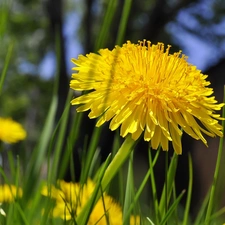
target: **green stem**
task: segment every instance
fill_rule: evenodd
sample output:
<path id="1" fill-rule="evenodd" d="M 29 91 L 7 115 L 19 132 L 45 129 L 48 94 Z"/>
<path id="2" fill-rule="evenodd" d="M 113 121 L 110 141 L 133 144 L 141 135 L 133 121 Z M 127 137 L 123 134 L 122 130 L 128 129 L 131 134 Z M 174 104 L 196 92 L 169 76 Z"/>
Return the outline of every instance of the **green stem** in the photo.
<path id="1" fill-rule="evenodd" d="M 132 152 L 135 142 L 131 137 L 132 136 L 128 136 L 118 151 L 108 167 L 105 172 L 104 176 L 102 180 L 102 189 L 105 190 L 105 189 L 116 174 L 125 161 L 130 155 L 131 151 Z"/>

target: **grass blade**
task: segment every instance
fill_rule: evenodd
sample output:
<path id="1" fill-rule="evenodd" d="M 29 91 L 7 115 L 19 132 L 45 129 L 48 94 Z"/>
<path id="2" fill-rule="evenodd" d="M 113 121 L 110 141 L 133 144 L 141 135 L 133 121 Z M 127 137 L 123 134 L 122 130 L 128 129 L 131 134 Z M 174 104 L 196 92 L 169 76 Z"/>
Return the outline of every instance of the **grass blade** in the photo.
<path id="1" fill-rule="evenodd" d="M 191 156 L 189 152 L 188 156 L 189 166 L 189 181 L 188 190 L 186 203 L 184 215 L 183 221 L 183 225 L 189 224 L 188 223 L 188 217 L 190 209 L 191 199 L 192 194 L 193 178 L 193 166 Z"/>
<path id="2" fill-rule="evenodd" d="M 149 148 L 149 162 L 151 174 L 150 176 L 151 180 L 152 195 L 153 199 L 154 211 L 156 224 L 160 223 L 159 222 L 159 205 L 157 195 L 157 188 L 156 186 L 154 172 L 153 168 L 152 164 L 153 165 L 151 153 L 151 151 Z M 160 150 L 157 152 L 158 154 L 159 155 Z"/>
<path id="3" fill-rule="evenodd" d="M 167 223 L 170 217 L 173 213 L 174 211 L 177 207 L 179 203 L 185 192 L 186 191 L 182 191 L 181 193 L 169 208 L 165 215 L 160 223 L 160 225 L 163 225 Z"/>
<path id="4" fill-rule="evenodd" d="M 130 206 L 127 214 L 129 215 L 135 206 L 137 201 L 138 201 L 139 198 L 148 180 L 152 170 L 151 167 L 153 168 L 157 161 L 160 151 L 157 151 L 157 152 L 152 163 L 143 180 L 136 193 L 132 202 Z M 130 217 L 128 217 L 126 216 L 124 220 L 125 221 Z"/>
<path id="5" fill-rule="evenodd" d="M 120 23 L 119 26 L 118 34 L 117 36 L 116 43 L 117 45 L 121 45 L 124 41 L 124 37 L 127 24 L 130 11 L 132 3 L 132 0 L 125 0 L 123 8 L 123 10 Z"/>
<path id="6" fill-rule="evenodd" d="M 118 4 L 118 0 L 111 0 L 108 2 L 108 6 L 106 12 L 106 13 L 103 20 L 103 24 L 100 31 L 98 39 L 97 39 L 95 44 L 94 51 L 98 51 L 101 48 L 105 47 L 105 44 L 108 39 L 109 32 L 113 17 Z"/>
<path id="7" fill-rule="evenodd" d="M 163 191 L 161 197 L 159 205 L 159 211 L 161 218 L 162 218 L 165 213 L 165 204 L 169 202 L 173 187 L 173 184 L 176 172 L 177 164 L 178 160 L 178 156 L 174 153 L 174 154 L 170 163 L 170 165 L 167 174 L 167 181 L 168 181 L 166 185 L 164 185 Z"/>
<path id="8" fill-rule="evenodd" d="M 133 163 L 133 151 L 130 156 L 128 168 L 127 180 L 125 194 L 125 198 L 123 208 L 123 224 L 125 225 L 129 225 L 129 220 L 125 220 L 125 218 L 129 218 L 130 216 L 129 207 L 132 202 L 134 194 L 134 186 Z"/>
<path id="9" fill-rule="evenodd" d="M 8 48 L 8 49 L 5 60 L 1 75 L 0 80 L 0 96 L 1 94 L 3 85 L 6 75 L 10 60 L 13 50 L 13 43 L 11 43 Z"/>

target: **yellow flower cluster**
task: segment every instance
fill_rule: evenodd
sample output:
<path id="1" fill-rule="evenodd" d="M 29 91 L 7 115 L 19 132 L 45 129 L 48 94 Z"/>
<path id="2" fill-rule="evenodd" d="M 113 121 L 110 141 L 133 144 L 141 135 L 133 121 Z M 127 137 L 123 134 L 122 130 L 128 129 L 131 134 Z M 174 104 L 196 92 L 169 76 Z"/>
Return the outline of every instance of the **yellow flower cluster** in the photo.
<path id="1" fill-rule="evenodd" d="M 69 220 L 78 215 L 90 197 L 94 190 L 95 184 L 89 179 L 86 184 L 82 185 L 78 183 L 67 182 L 60 180 L 58 184 L 60 187 L 51 186 L 50 190 L 46 185 L 43 189 L 41 193 L 45 196 L 52 197 L 55 201 L 55 206 L 52 213 L 53 217 L 59 217 L 63 219 Z M 112 225 L 122 225 L 122 210 L 120 205 L 111 197 L 104 193 L 102 197 L 98 201 L 94 207 L 90 215 L 87 225 L 96 225 L 94 224 L 103 225 L 109 224 Z M 131 225 L 140 225 L 140 218 L 137 216 L 132 216 L 130 222 Z"/>
<path id="2" fill-rule="evenodd" d="M 14 121 L 10 118 L 1 118 L 0 116 L 0 141 L 2 141 L 8 143 L 15 143 L 17 142 L 25 139 L 27 134 L 22 125 Z"/>
<path id="3" fill-rule="evenodd" d="M 3 184 L 5 185 L 0 185 L 0 203 L 12 202 L 14 201 L 16 197 L 22 197 L 22 189 L 17 187 L 13 185 Z"/>
<path id="4" fill-rule="evenodd" d="M 121 47 L 117 46 L 111 51 L 107 49 L 101 49 L 98 54 L 90 53 L 85 56 L 81 55 L 76 59 L 71 60 L 77 66 L 73 68 L 77 73 L 73 73 L 70 87 L 77 91 L 90 91 L 72 100 L 72 105 L 82 105 L 77 108 L 78 112 L 90 110 L 89 117 L 94 118 L 100 117 L 96 126 L 100 126 L 106 122 L 111 121 L 109 126 L 111 130 L 115 130 L 120 127 L 120 133 L 123 138 L 130 133 L 135 141 L 143 134 L 144 140 L 150 142 L 152 148 L 156 149 L 161 145 L 163 150 L 168 150 L 170 140 L 176 153 L 182 154 L 181 136 L 183 131 L 195 139 L 202 140 L 207 146 L 207 142 L 202 133 L 213 137 L 217 135 L 222 136 L 222 127 L 217 120 L 222 118 L 214 112 L 222 108 L 225 104 L 218 104 L 213 95 L 213 89 L 208 87 L 211 83 L 206 80 L 207 76 L 202 74 L 195 66 L 188 64 L 186 55 L 181 55 L 181 51 L 173 54 L 169 53 L 171 45 L 164 49 L 164 43 L 152 44 L 148 41 L 143 40 L 138 44 L 134 44 L 129 41 Z"/>

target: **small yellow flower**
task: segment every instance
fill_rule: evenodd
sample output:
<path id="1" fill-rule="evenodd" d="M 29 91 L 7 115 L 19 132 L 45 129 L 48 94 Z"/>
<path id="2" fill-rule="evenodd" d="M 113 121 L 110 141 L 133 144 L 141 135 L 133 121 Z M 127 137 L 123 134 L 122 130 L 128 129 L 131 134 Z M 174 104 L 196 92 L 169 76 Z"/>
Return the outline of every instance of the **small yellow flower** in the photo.
<path id="1" fill-rule="evenodd" d="M 181 51 L 170 55 L 169 51 L 171 46 L 168 46 L 164 51 L 164 44 L 160 43 L 153 45 L 148 41 L 143 40 L 137 44 L 133 44 L 129 41 L 121 47 L 117 46 L 111 51 L 107 49 L 101 49 L 98 54 L 90 53 L 85 56 L 81 55 L 76 59 L 71 60 L 77 66 L 72 69 L 78 72 L 72 74 L 72 79 L 70 85 L 71 88 L 78 91 L 91 91 L 72 100 L 72 105 L 82 105 L 76 109 L 79 112 L 90 110 L 89 117 L 94 118 L 101 117 L 95 126 L 100 126 L 106 122 L 111 120 L 109 127 L 112 131 L 120 127 L 120 134 L 123 138 L 130 133 L 135 141 L 143 134 L 144 140 L 150 142 L 152 148 L 156 149 L 161 145 L 163 150 L 168 150 L 169 141 L 171 141 L 174 149 L 177 154 L 182 154 L 181 137 L 183 130 L 192 137 L 198 140 L 201 139 L 206 146 L 207 142 L 202 133 L 214 137 L 217 135 L 222 137 L 222 126 L 218 123 L 218 119 L 223 119 L 215 111 L 222 108 L 225 104 L 218 104 L 213 95 L 213 89 L 208 87 L 211 83 L 206 80 L 207 76 L 202 74 L 196 67 L 188 63 L 186 55 L 181 55 Z"/>
<path id="2" fill-rule="evenodd" d="M 27 134 L 22 125 L 14 121 L 10 118 L 1 118 L 0 116 L 0 141 L 2 141 L 8 143 L 15 143 L 17 142 L 25 139 Z"/>
<path id="3" fill-rule="evenodd" d="M 56 188 L 56 187 L 52 185 L 49 190 L 47 186 L 43 187 L 42 193 L 44 196 L 48 196 L 56 200 L 56 204 L 53 210 L 53 217 L 60 217 L 64 219 L 69 220 L 73 217 L 71 216 L 76 216 L 81 210 L 81 209 L 91 195 L 94 189 L 94 183 L 90 180 L 88 180 L 87 184 L 82 187 L 79 183 L 66 182 L 62 180 L 58 181 L 59 188 Z"/>
<path id="4" fill-rule="evenodd" d="M 130 218 L 130 225 L 140 225 L 141 224 L 140 221 L 140 216 L 136 216 L 132 215 Z"/>
<path id="5" fill-rule="evenodd" d="M 72 219 L 73 217 L 77 217 L 88 200 L 91 196 L 95 188 L 95 184 L 89 179 L 86 184 L 82 185 L 78 183 L 67 182 L 60 180 L 58 184 L 59 184 L 59 188 L 54 187 L 56 186 L 51 186 L 50 189 L 45 185 L 41 193 L 45 196 L 52 197 L 55 201 L 55 205 L 52 213 L 53 217 L 58 217 L 63 219 L 68 220 Z M 96 225 L 94 224 L 103 225 L 108 225 L 108 221 L 110 225 L 122 225 L 123 223 L 121 206 L 111 197 L 104 193 L 102 197 L 98 200 L 91 213 L 88 221 L 87 225 Z M 132 225 L 140 225 L 140 216 L 131 216 L 130 223 Z"/>
<path id="6" fill-rule="evenodd" d="M 14 201 L 16 197 L 22 197 L 22 189 L 17 187 L 13 185 L 3 184 L 5 185 L 0 185 L 0 203 L 8 202 L 12 202 Z"/>

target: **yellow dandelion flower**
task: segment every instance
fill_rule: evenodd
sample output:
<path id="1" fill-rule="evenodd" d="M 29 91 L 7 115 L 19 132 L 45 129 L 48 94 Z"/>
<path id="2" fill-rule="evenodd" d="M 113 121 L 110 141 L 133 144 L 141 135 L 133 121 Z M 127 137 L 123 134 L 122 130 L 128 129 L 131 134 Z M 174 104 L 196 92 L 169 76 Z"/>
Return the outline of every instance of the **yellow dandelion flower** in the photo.
<path id="1" fill-rule="evenodd" d="M 141 224 L 140 221 L 140 216 L 135 215 L 137 216 L 132 215 L 130 218 L 130 225 L 140 225 Z"/>
<path id="2" fill-rule="evenodd" d="M 22 197 L 22 189 L 17 187 L 13 185 L 3 184 L 5 185 L 0 185 L 0 203 L 8 202 L 12 202 L 14 201 L 16 197 Z"/>
<path id="3" fill-rule="evenodd" d="M 56 202 L 53 212 L 53 217 L 59 217 L 63 219 L 70 220 L 74 215 L 75 219 L 79 214 L 83 207 L 91 196 L 95 188 L 95 184 L 89 179 L 86 184 L 82 186 L 78 183 L 67 182 L 60 180 L 59 183 L 59 189 L 51 185 L 50 192 L 47 187 L 43 187 L 42 194 L 45 196 L 49 196 L 57 201 Z M 111 197 L 104 193 L 102 198 L 100 198 L 94 207 L 91 213 L 87 224 L 90 225 L 98 224 L 99 225 L 104 225 L 108 224 L 107 221 L 109 221 L 109 224 L 115 225 L 120 224 L 122 225 L 122 210 L 120 206 Z"/>
<path id="4" fill-rule="evenodd" d="M 27 134 L 26 133 L 26 132 L 22 126 L 22 125 L 14 121 L 10 118 L 1 118 L 0 116 L 0 140 L 7 143 L 15 143 L 17 142 L 25 139 Z"/>
<path id="5" fill-rule="evenodd" d="M 113 198 L 105 194 L 104 194 L 102 198 L 99 199 L 92 211 L 88 222 L 88 225 L 96 225 L 94 224 L 103 225 L 111 224 L 113 225 L 117 225 L 121 224 L 122 225 L 122 210 L 120 206 L 115 202 Z"/>
<path id="6" fill-rule="evenodd" d="M 170 140 L 177 155 L 182 153 L 181 139 L 182 131 L 184 131 L 192 137 L 198 140 L 202 140 L 207 146 L 207 142 L 202 133 L 213 137 L 217 135 L 222 137 L 222 127 L 217 120 L 222 118 L 214 112 L 221 109 L 224 104 L 218 104 L 213 95 L 213 89 L 208 87 L 211 83 L 206 80 L 207 76 L 203 74 L 192 65 L 187 62 L 187 57 L 179 52 L 170 55 L 169 51 L 171 46 L 169 46 L 164 50 L 164 43 L 153 44 L 144 40 L 135 45 L 129 41 L 121 47 L 117 46 L 111 51 L 107 49 L 101 49 L 98 54 L 91 53 L 84 56 L 80 55 L 77 59 L 72 59 L 72 62 L 77 66 L 72 69 L 78 72 L 72 74 L 72 79 L 70 85 L 72 89 L 80 91 L 91 91 L 76 98 L 71 101 L 72 105 L 82 105 L 77 108 L 78 112 L 90 110 L 89 117 L 94 118 L 101 117 L 95 126 L 100 126 L 107 121 L 111 121 L 109 126 L 111 130 L 115 130 L 120 126 L 120 135 L 124 137 L 131 133 L 133 139 L 136 140 L 143 134 L 144 140 L 150 142 L 152 148 L 156 149 L 161 145 L 163 150 L 168 150 L 168 144 Z"/>

